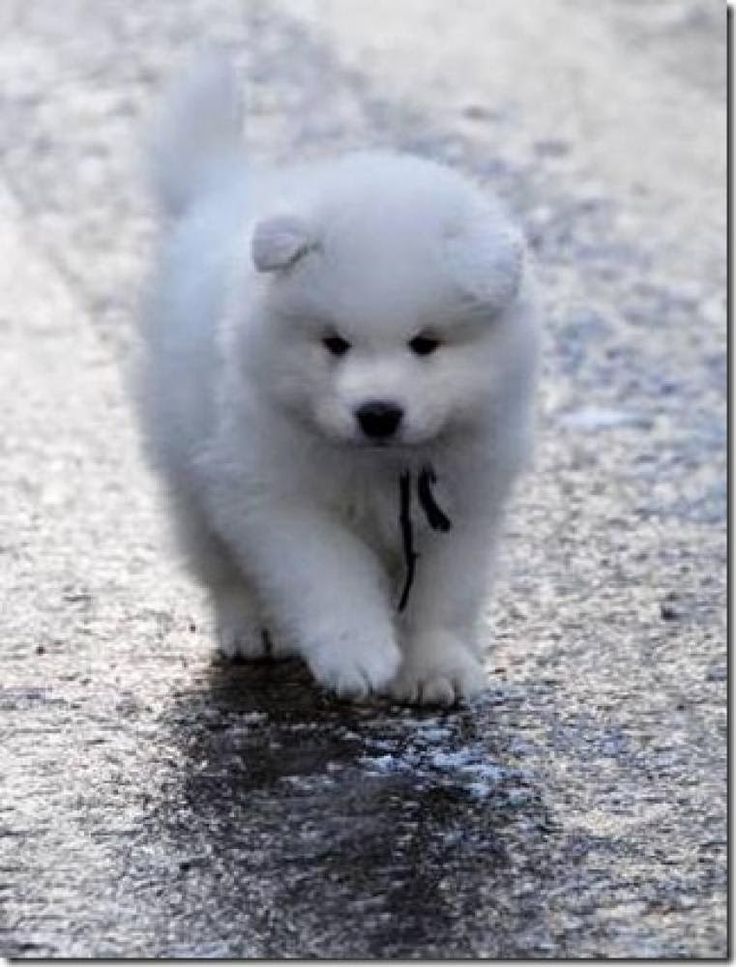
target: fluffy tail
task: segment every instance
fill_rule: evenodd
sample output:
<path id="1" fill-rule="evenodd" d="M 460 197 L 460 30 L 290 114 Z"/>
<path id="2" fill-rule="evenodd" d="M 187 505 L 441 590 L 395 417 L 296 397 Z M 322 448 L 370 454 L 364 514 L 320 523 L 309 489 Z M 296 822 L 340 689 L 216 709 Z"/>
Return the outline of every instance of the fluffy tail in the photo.
<path id="1" fill-rule="evenodd" d="M 197 198 L 216 189 L 242 169 L 241 142 L 243 115 L 242 104 L 231 66 L 223 57 L 211 54 L 201 59 L 170 91 L 149 142 L 151 176 L 154 188 L 165 212 L 174 217 L 184 214 Z"/>

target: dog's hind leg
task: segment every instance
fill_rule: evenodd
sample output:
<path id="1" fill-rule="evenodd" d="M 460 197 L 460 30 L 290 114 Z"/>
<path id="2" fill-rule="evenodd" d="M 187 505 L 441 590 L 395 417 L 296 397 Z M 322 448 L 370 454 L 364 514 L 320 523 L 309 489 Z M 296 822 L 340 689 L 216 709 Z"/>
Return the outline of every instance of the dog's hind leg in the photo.
<path id="1" fill-rule="evenodd" d="M 210 530 L 199 509 L 192 500 L 183 498 L 180 493 L 175 503 L 175 517 L 178 540 L 190 572 L 208 590 L 214 614 L 217 649 L 222 656 L 232 660 L 256 660 L 266 657 L 285 657 L 289 652 L 269 634 L 267 622 L 260 603 L 247 578 L 235 562 L 225 543 Z"/>
<path id="2" fill-rule="evenodd" d="M 252 661 L 263 658 L 282 659 L 294 654 L 293 649 L 287 646 L 282 636 L 274 636 L 273 628 L 254 592 L 247 582 L 238 574 L 233 574 L 231 582 L 209 585 L 215 616 L 215 624 L 218 650 L 221 655 L 232 660 Z"/>
<path id="3" fill-rule="evenodd" d="M 232 582 L 228 584 L 220 584 L 210 588 L 215 617 L 215 625 L 218 650 L 222 656 L 231 659 L 256 660 L 269 655 L 269 640 L 256 599 L 245 583 Z"/>

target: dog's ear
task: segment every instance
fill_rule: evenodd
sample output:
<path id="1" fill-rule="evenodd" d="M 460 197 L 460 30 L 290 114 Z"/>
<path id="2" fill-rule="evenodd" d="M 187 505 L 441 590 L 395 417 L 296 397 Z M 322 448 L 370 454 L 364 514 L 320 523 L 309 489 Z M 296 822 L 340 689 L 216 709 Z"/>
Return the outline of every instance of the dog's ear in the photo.
<path id="1" fill-rule="evenodd" d="M 521 233 L 505 220 L 490 215 L 477 217 L 461 224 L 447 229 L 445 236 L 445 255 L 449 262 L 450 273 L 465 299 L 481 308 L 486 308 L 493 313 L 500 311 L 511 303 L 518 293 L 524 268 L 525 246 Z"/>
<path id="2" fill-rule="evenodd" d="M 308 252 L 317 247 L 317 242 L 309 225 L 299 217 L 285 214 L 270 217 L 257 223 L 254 228 L 251 243 L 251 252 L 254 265 L 259 272 L 272 272 L 285 269 L 292 266 Z"/>

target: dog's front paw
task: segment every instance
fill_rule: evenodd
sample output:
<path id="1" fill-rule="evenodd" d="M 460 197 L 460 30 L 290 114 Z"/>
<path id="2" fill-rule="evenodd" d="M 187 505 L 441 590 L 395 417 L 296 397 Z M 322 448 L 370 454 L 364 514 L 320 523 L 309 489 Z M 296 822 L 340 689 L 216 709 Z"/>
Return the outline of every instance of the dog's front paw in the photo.
<path id="1" fill-rule="evenodd" d="M 383 690 L 396 674 L 402 656 L 397 645 L 391 638 L 384 640 L 371 639 L 361 640 L 354 638 L 348 641 L 340 640 L 333 643 L 323 643 L 310 654 L 307 659 L 313 674 L 320 684 L 333 691 L 341 698 L 356 700 L 364 699 L 371 693 Z"/>
<path id="2" fill-rule="evenodd" d="M 482 665 L 473 652 L 454 636 L 445 632 L 438 631 L 424 634 L 413 641 L 407 651 L 397 676 L 390 686 L 391 695 L 397 700 L 414 704 L 452 705 L 463 699 L 471 698 L 483 691 L 487 684 L 486 677 Z"/>

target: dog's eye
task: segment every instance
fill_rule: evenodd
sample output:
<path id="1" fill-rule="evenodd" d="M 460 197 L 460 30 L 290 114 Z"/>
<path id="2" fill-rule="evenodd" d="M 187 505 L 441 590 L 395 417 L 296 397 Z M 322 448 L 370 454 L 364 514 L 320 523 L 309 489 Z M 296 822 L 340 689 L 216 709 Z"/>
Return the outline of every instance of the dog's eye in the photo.
<path id="1" fill-rule="evenodd" d="M 343 356 L 350 348 L 350 343 L 338 335 L 333 335 L 322 338 L 322 343 L 329 352 L 335 356 Z"/>
<path id="2" fill-rule="evenodd" d="M 438 349 L 441 343 L 439 339 L 428 335 L 418 335 L 410 340 L 408 344 L 410 349 L 417 355 L 422 356 L 430 355 Z"/>

